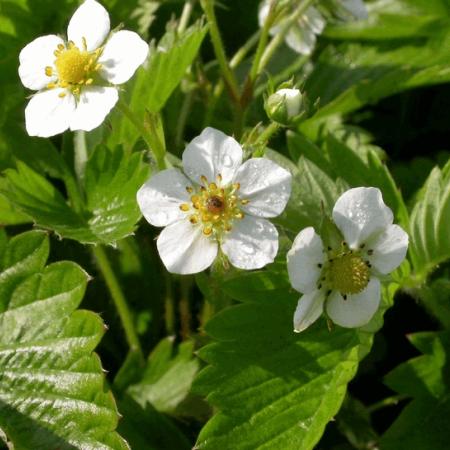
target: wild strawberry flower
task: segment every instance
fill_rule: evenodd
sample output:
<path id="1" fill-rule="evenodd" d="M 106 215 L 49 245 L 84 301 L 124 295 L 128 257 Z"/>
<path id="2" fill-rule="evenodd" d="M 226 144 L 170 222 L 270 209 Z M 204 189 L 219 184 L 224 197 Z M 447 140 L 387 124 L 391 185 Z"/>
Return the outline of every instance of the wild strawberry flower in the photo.
<path id="1" fill-rule="evenodd" d="M 288 273 L 293 288 L 303 294 L 300 299 L 294 315 L 294 331 L 301 332 L 317 320 L 325 309 L 329 318 L 338 325 L 349 328 L 360 327 L 368 323 L 378 309 L 380 303 L 381 289 L 379 277 L 389 273 L 399 266 L 405 257 L 408 246 L 408 235 L 400 226 L 393 224 L 393 215 L 391 209 L 384 204 L 380 189 L 359 187 L 347 191 L 337 200 L 332 213 L 333 221 L 344 238 L 337 244 L 325 247 L 321 238 L 312 227 L 305 228 L 297 236 L 287 256 Z"/>
<path id="2" fill-rule="evenodd" d="M 116 86 L 127 81 L 147 57 L 149 48 L 147 43 L 134 32 L 123 30 L 110 33 L 110 20 L 107 10 L 94 0 L 86 0 L 75 12 L 69 23 L 67 33 L 67 42 L 57 35 L 48 35 L 37 38 L 21 50 L 19 57 L 19 75 L 24 86 L 38 92 L 32 96 L 25 110 L 26 128 L 30 136 L 49 137 L 63 132 L 68 129 L 89 131 L 99 126 L 118 100 L 118 90 Z"/>
<path id="3" fill-rule="evenodd" d="M 285 38 L 286 45 L 299 54 L 310 55 L 314 49 L 317 40 L 316 36 L 321 34 L 325 27 L 327 22 L 323 14 L 315 6 L 310 6 L 298 18 L 289 29 Z M 332 11 L 340 20 L 367 19 L 367 11 L 363 0 L 339 0 L 332 3 Z M 262 28 L 269 13 L 272 0 L 265 0 L 261 2 L 258 15 L 259 24 Z M 270 29 L 269 33 L 273 36 L 277 35 L 283 27 L 286 19 L 284 16 Z M 291 14 L 295 14 L 299 2 L 292 1 L 291 6 Z"/>
<path id="4" fill-rule="evenodd" d="M 164 228 L 157 240 L 157 247 L 162 260 L 169 272 L 180 274 L 190 274 L 199 272 L 209 267 L 217 257 L 220 248 L 233 266 L 243 269 L 257 269 L 273 262 L 278 250 L 278 232 L 274 225 L 266 219 L 278 216 L 283 211 L 290 196 L 291 184 L 291 174 L 270 160 L 263 158 L 252 158 L 243 163 L 243 150 L 236 140 L 213 128 L 208 128 L 190 142 L 183 153 L 182 160 L 184 172 L 174 168 L 164 170 L 151 177 L 137 193 L 137 200 L 143 215 L 150 224 Z"/>

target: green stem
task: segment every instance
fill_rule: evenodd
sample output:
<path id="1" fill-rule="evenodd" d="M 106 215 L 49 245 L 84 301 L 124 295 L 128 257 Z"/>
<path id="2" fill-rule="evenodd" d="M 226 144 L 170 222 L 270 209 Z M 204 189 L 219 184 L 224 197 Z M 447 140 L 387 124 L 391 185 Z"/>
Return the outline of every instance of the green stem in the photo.
<path id="1" fill-rule="evenodd" d="M 184 32 L 189 22 L 190 17 L 193 9 L 194 1 L 195 0 L 187 0 L 184 5 L 180 19 L 177 31 L 180 34 Z"/>
<path id="2" fill-rule="evenodd" d="M 264 149 L 265 145 L 266 146 L 270 139 L 281 127 L 282 126 L 275 122 L 272 122 L 260 135 L 256 141 L 254 145 L 256 146 L 254 147 L 260 147 Z M 253 155 L 254 156 L 263 156 L 259 154 L 261 153 L 261 152 L 257 150 Z"/>
<path id="3" fill-rule="evenodd" d="M 235 69 L 244 59 L 251 50 L 257 43 L 260 35 L 260 30 L 256 31 L 247 41 L 235 54 L 230 61 L 230 68 Z M 214 89 L 213 94 L 208 103 L 208 108 L 205 115 L 203 126 L 204 128 L 210 124 L 218 102 L 223 92 L 224 86 L 223 78 L 219 80 Z"/>
<path id="4" fill-rule="evenodd" d="M 400 394 L 389 397 L 388 397 L 367 407 L 368 412 L 371 413 L 388 406 L 392 406 L 396 405 L 401 401 L 409 398 L 409 396 L 403 394 Z"/>
<path id="5" fill-rule="evenodd" d="M 145 125 L 145 124 L 141 122 L 124 101 L 120 98 L 117 104 L 118 107 L 121 111 L 130 121 L 145 141 L 152 152 L 154 156 L 157 163 L 159 169 L 161 170 L 165 169 L 165 150 L 164 143 L 160 139 L 155 129 L 153 128 L 151 133 Z M 152 125 L 152 122 L 147 125 Z"/>
<path id="6" fill-rule="evenodd" d="M 257 70 L 257 74 L 261 73 L 261 71 L 265 68 L 272 57 L 274 53 L 279 46 L 284 40 L 286 35 L 291 27 L 305 11 L 316 0 L 303 0 L 303 2 L 299 5 L 294 14 L 287 19 L 284 23 L 280 31 L 275 35 L 267 46 L 262 56 Z"/>
<path id="7" fill-rule="evenodd" d="M 222 76 L 233 100 L 238 106 L 240 97 L 238 84 L 234 74 L 229 65 L 226 57 L 223 43 L 220 34 L 214 10 L 214 0 L 201 0 L 201 4 L 207 18 L 209 26 L 209 31 L 215 54 L 222 73 Z"/>
<path id="8" fill-rule="evenodd" d="M 63 178 L 68 196 L 71 204 L 76 213 L 82 212 L 84 208 L 84 201 L 83 196 L 80 190 L 80 188 L 72 172 L 68 167 L 64 167 L 64 171 Z"/>
<path id="9" fill-rule="evenodd" d="M 111 295 L 122 323 L 130 350 L 138 353 L 143 359 L 143 354 L 139 340 L 135 330 L 131 312 L 128 306 L 124 295 L 117 279 L 109 262 L 108 257 L 104 249 L 100 244 L 96 246 L 92 246 L 92 251 Z"/>
<path id="10" fill-rule="evenodd" d="M 270 4 L 269 12 L 263 25 L 260 35 L 257 48 L 255 54 L 251 68 L 249 74 L 249 81 L 252 86 L 260 72 L 260 62 L 266 47 L 269 36 L 269 31 L 273 24 L 274 20 L 274 13 L 276 8 L 276 2 L 272 1 Z"/>

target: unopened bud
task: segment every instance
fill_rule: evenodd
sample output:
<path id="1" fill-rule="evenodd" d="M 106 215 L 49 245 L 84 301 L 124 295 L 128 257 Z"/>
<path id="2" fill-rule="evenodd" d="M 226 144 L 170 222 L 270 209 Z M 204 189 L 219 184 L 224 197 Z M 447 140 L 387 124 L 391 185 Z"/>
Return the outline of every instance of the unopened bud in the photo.
<path id="1" fill-rule="evenodd" d="M 303 97 L 300 90 L 291 88 L 283 88 L 268 97 L 265 107 L 267 113 L 270 119 L 283 125 L 288 125 L 292 124 L 303 115 L 304 109 L 304 104 Z"/>

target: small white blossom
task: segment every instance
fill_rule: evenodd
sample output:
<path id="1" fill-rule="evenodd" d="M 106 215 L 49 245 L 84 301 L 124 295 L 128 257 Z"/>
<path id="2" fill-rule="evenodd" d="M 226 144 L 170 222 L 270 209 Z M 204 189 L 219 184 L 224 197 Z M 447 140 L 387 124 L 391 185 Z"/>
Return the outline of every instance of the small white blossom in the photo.
<path id="1" fill-rule="evenodd" d="M 384 204 L 380 190 L 376 188 L 365 188 L 361 187 L 348 190 L 337 200 L 332 213 L 333 221 L 344 238 L 337 246 L 325 248 L 321 238 L 311 226 L 303 230 L 297 236 L 287 256 L 288 271 L 292 286 L 302 294 L 294 315 L 294 330 L 299 333 L 316 321 L 325 309 L 330 319 L 340 326 L 352 328 L 362 326 L 368 323 L 378 309 L 380 303 L 381 291 L 379 276 L 387 274 L 399 266 L 405 257 L 408 246 L 408 236 L 402 228 L 393 224 L 393 215 L 391 209 Z"/>
<path id="2" fill-rule="evenodd" d="M 323 14 L 315 6 L 309 6 L 289 28 L 285 38 L 286 44 L 297 53 L 305 55 L 310 55 L 314 49 L 317 40 L 316 36 L 320 35 L 326 26 L 327 21 Z M 341 20 L 363 20 L 368 18 L 367 10 L 363 0 L 335 0 L 329 6 L 329 12 Z M 279 19 L 270 30 L 270 34 L 274 36 L 280 32 L 289 16 L 296 13 L 298 2 L 292 1 L 289 14 Z M 263 0 L 260 5 L 258 17 L 260 27 L 262 27 L 270 11 L 270 5 L 273 0 Z"/>
<path id="3" fill-rule="evenodd" d="M 233 266 L 243 269 L 257 269 L 273 262 L 278 250 L 278 233 L 274 225 L 265 218 L 277 217 L 283 211 L 290 196 L 291 184 L 291 174 L 270 160 L 263 158 L 252 158 L 243 163 L 243 150 L 236 140 L 213 128 L 207 128 L 186 147 L 182 157 L 184 173 L 176 168 L 164 170 L 151 177 L 138 191 L 137 200 L 143 215 L 150 224 L 164 228 L 157 240 L 157 247 L 162 260 L 168 271 L 180 274 L 197 273 L 209 267 L 214 261 L 220 248 Z"/>
<path id="4" fill-rule="evenodd" d="M 134 32 L 123 30 L 110 33 L 110 20 L 107 10 L 94 0 L 86 0 L 75 12 L 69 23 L 67 33 L 67 42 L 57 35 L 48 35 L 37 38 L 21 50 L 19 57 L 19 75 L 24 86 L 38 92 L 32 96 L 25 110 L 26 127 L 28 134 L 32 136 L 49 137 L 63 132 L 68 129 L 89 131 L 99 126 L 118 100 L 118 90 L 116 85 L 126 82 L 147 57 L 149 48 L 147 43 Z"/>

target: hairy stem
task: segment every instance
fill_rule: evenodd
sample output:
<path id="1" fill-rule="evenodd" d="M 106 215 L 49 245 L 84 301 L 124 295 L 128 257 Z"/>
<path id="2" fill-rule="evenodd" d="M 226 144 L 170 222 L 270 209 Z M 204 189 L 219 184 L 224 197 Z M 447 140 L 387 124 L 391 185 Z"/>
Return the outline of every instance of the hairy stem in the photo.
<path id="1" fill-rule="evenodd" d="M 103 276 L 112 298 L 120 318 L 130 350 L 138 353 L 143 359 L 143 353 L 134 325 L 131 312 L 119 283 L 115 275 L 103 246 L 98 245 L 92 247 L 92 252 L 99 268 Z"/>
<path id="2" fill-rule="evenodd" d="M 149 148 L 153 154 L 157 163 L 159 169 L 161 170 L 165 169 L 165 150 L 164 143 L 160 139 L 156 130 L 152 129 L 151 133 L 145 123 L 141 123 L 141 122 L 122 99 L 119 99 L 117 104 L 122 113 L 128 118 L 145 141 Z"/>

